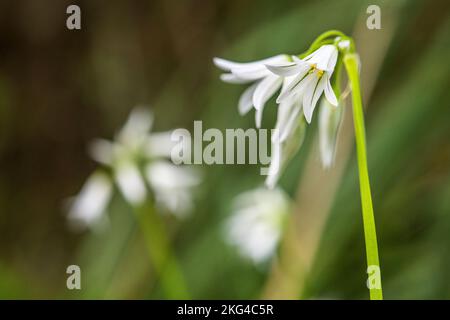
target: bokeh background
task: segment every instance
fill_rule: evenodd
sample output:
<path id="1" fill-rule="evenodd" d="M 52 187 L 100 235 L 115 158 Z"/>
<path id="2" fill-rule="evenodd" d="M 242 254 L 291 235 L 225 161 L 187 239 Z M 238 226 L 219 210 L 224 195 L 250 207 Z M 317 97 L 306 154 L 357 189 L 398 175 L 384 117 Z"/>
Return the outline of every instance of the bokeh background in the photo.
<path id="1" fill-rule="evenodd" d="M 184 127 L 192 130 L 193 120 L 204 120 L 203 127 L 228 128 L 253 128 L 254 115 L 238 116 L 236 104 L 243 87 L 221 83 L 211 60 L 215 56 L 244 61 L 255 60 L 283 52 L 300 53 L 320 33 L 329 29 L 338 29 L 355 36 L 362 60 L 362 74 L 366 113 L 369 164 L 378 232 L 385 298 L 450 299 L 450 66 L 450 3 L 445 0 L 375 1 L 353 0 L 325 1 L 247 1 L 237 0 L 215 1 L 159 0 L 108 1 L 2 0 L 0 4 L 0 298 L 164 298 L 133 216 L 123 199 L 115 197 L 108 210 L 112 225 L 103 232 L 74 232 L 67 224 L 65 200 L 78 192 L 86 178 L 97 165 L 87 156 L 86 145 L 95 137 L 111 138 L 136 104 L 150 105 L 156 116 L 156 130 Z M 204 179 L 194 212 L 186 220 L 166 219 L 165 223 L 192 297 L 208 299 L 227 298 L 367 298 L 363 235 L 355 156 L 352 137 L 351 113 L 347 111 L 335 166 L 329 173 L 321 170 L 316 145 L 316 124 L 310 127 L 305 145 L 291 163 L 280 184 L 296 203 L 277 258 L 265 266 L 257 266 L 239 256 L 223 239 L 223 222 L 229 214 L 231 198 L 264 182 L 256 165 L 203 166 Z M 82 291 L 69 291 L 66 287 L 66 266 L 78 264 L 82 271 Z M 82 30 L 70 31 L 66 28 L 66 9 L 69 4 L 80 5 L 82 13 Z M 365 24 L 368 4 L 379 4 L 382 15 L 382 30 L 368 30 Z M 266 109 L 264 126 L 273 127 L 276 112 L 273 100 Z"/>

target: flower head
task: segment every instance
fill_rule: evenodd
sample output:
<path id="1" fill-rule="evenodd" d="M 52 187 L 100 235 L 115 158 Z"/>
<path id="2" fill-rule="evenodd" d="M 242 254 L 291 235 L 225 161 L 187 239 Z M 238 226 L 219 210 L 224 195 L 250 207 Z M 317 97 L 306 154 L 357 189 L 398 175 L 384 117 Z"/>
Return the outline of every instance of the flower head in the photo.
<path id="1" fill-rule="evenodd" d="M 239 195 L 233 202 L 234 214 L 229 219 L 226 224 L 227 238 L 228 242 L 237 247 L 241 255 L 250 259 L 255 263 L 261 263 L 266 261 L 274 254 L 280 239 L 289 211 L 290 203 L 287 196 L 280 189 L 271 190 L 260 188 Z"/>
<path id="2" fill-rule="evenodd" d="M 191 189 L 200 182 L 197 173 L 188 168 L 177 166 L 169 162 L 171 149 L 175 144 L 171 139 L 171 132 L 150 133 L 153 122 L 153 114 L 142 108 L 137 108 L 132 111 L 126 123 L 119 131 L 113 141 L 98 139 L 92 143 L 89 150 L 92 158 L 103 167 L 95 171 L 85 183 L 80 192 L 74 200 L 69 212 L 69 218 L 84 225 L 93 225 L 102 218 L 111 197 L 114 183 L 117 186 L 125 200 L 133 206 L 141 205 L 150 196 L 154 197 L 157 205 L 175 214 L 185 214 L 191 206 Z"/>
<path id="3" fill-rule="evenodd" d="M 271 189 L 275 186 L 282 172 L 301 145 L 304 139 L 306 128 L 306 123 L 311 123 L 316 106 L 320 100 L 321 108 L 319 126 L 320 146 L 322 162 L 325 167 L 330 167 L 334 159 L 336 137 L 342 117 L 342 110 L 333 111 L 332 107 L 338 109 L 338 99 L 331 83 L 332 77 L 339 60 L 339 52 L 346 52 L 352 48 L 352 42 L 340 32 L 331 32 L 325 37 L 319 37 L 305 54 L 297 56 L 279 55 L 268 59 L 245 64 L 236 63 L 219 59 L 214 60 L 217 66 L 230 72 L 221 76 L 222 80 L 235 83 L 256 82 L 245 91 L 241 97 L 239 105 L 241 113 L 245 113 L 254 105 L 257 110 L 257 127 L 261 121 L 261 106 L 277 91 L 281 89 L 276 101 L 278 105 L 277 119 L 274 132 L 272 136 L 272 157 L 266 181 L 266 185 Z M 335 86 L 339 94 L 338 81 L 337 80 Z M 336 36 L 331 39 L 326 37 Z M 335 78 L 339 77 L 339 73 Z"/>

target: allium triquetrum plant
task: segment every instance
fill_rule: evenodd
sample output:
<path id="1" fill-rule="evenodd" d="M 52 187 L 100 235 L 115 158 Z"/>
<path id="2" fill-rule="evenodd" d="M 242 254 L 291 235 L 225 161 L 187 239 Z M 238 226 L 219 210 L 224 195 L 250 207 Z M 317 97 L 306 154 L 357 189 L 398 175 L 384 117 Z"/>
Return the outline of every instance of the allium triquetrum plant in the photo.
<path id="1" fill-rule="evenodd" d="M 105 213 L 115 186 L 136 215 L 137 220 L 143 234 L 152 263 L 167 297 L 172 299 L 189 297 L 185 283 L 174 256 L 171 252 L 168 238 L 163 224 L 159 216 L 159 212 L 167 212 L 183 218 L 193 205 L 192 190 L 200 183 L 199 173 L 191 168 L 174 165 L 170 160 L 170 154 L 174 143 L 171 139 L 172 131 L 154 133 L 150 133 L 153 123 L 153 114 L 144 108 L 136 108 L 131 113 L 126 123 L 118 132 L 113 141 L 98 139 L 93 142 L 90 149 L 91 157 L 101 165 L 87 180 L 79 193 L 75 198 L 69 211 L 68 218 L 79 225 L 90 227 L 95 227 L 107 218 Z"/>
<path id="2" fill-rule="evenodd" d="M 361 198 L 367 261 L 368 267 L 379 269 L 378 249 L 367 162 L 364 119 L 359 76 L 359 57 L 352 38 L 339 31 L 331 30 L 320 35 L 311 45 L 308 50 L 298 55 L 278 55 L 274 57 L 249 63 L 238 63 L 217 58 L 213 61 L 218 67 L 227 72 L 220 77 L 224 81 L 234 83 L 252 83 L 241 96 L 239 103 L 239 110 L 242 115 L 249 112 L 253 106 L 256 110 L 256 126 L 260 126 L 264 104 L 281 88 L 280 92 L 276 100 L 278 107 L 277 119 L 272 139 L 272 159 L 266 184 L 270 188 L 274 188 L 283 169 L 302 144 L 307 126 L 312 121 L 316 105 L 320 103 L 319 122 L 319 136 L 321 157 L 324 167 L 330 167 L 334 159 L 337 135 L 343 112 L 343 100 L 346 94 L 341 94 L 340 78 L 344 66 L 347 75 L 352 96 L 353 112 Z M 374 300 L 382 299 L 381 279 L 380 286 L 370 288 L 370 298 Z"/>

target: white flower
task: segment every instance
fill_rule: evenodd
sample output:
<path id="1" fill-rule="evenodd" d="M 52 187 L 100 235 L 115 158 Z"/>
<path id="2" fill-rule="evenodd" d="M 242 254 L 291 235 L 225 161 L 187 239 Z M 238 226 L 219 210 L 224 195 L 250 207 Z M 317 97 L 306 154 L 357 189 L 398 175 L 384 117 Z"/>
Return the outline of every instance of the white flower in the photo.
<path id="1" fill-rule="evenodd" d="M 327 100 L 333 105 L 337 106 L 337 99 L 331 86 L 330 79 L 333 73 L 336 63 L 338 55 L 338 50 L 335 45 L 324 45 L 303 59 L 300 59 L 294 56 L 292 62 L 281 64 L 268 64 L 267 68 L 275 74 L 282 76 L 296 76 L 290 82 L 288 86 L 282 91 L 276 101 L 280 103 L 295 96 L 302 101 L 302 105 L 304 116 L 309 124 L 312 118 L 313 112 L 320 97 L 324 93 Z"/>
<path id="2" fill-rule="evenodd" d="M 336 137 L 342 114 L 342 107 L 337 109 L 338 103 L 335 94 L 331 86 L 330 79 L 337 61 L 338 51 L 335 45 L 324 45 L 302 60 L 293 56 L 294 62 L 275 65 L 267 65 L 268 69 L 277 74 L 285 77 L 283 87 L 277 100 L 279 107 L 275 131 L 272 137 L 272 159 L 265 185 L 272 189 L 276 184 L 282 171 L 290 160 L 300 147 L 304 139 L 305 133 L 304 118 L 310 124 L 313 112 L 318 101 L 324 92 L 319 123 L 319 131 L 321 156 L 324 167 L 328 168 L 334 160 Z"/>
<path id="3" fill-rule="evenodd" d="M 237 247 L 241 255 L 250 259 L 255 263 L 261 263 L 267 261 L 274 253 L 280 240 L 290 207 L 290 203 L 286 195 L 280 189 L 270 190 L 262 188 L 241 194 L 233 201 L 234 213 L 227 222 L 226 227 L 228 242 Z"/>
<path id="4" fill-rule="evenodd" d="M 191 171 L 184 167 L 177 167 L 169 162 L 171 150 L 175 143 L 171 139 L 171 132 L 150 133 L 153 122 L 153 115 L 145 109 L 137 108 L 132 111 L 126 123 L 116 135 L 114 141 L 98 139 L 92 143 L 89 150 L 92 158 L 111 171 L 111 176 L 97 171 L 89 179 L 74 201 L 69 213 L 70 218 L 86 225 L 95 224 L 101 217 L 105 211 L 111 196 L 113 184 L 116 184 L 125 200 L 134 206 L 140 206 L 149 196 L 146 180 L 158 205 L 163 206 L 173 214 L 185 214 L 192 205 L 190 188 L 195 185 L 186 183 L 186 176 L 190 175 L 192 179 L 197 178 L 196 173 Z M 143 174 L 144 168 L 147 172 Z"/>
<path id="5" fill-rule="evenodd" d="M 253 105 L 256 109 L 255 118 L 257 128 L 261 126 L 262 115 L 265 104 L 275 93 L 280 87 L 283 81 L 283 78 L 273 73 L 267 69 L 266 64 L 275 65 L 287 63 L 291 58 L 287 55 L 279 55 L 262 60 L 246 63 L 239 63 L 226 60 L 219 58 L 214 58 L 215 65 L 228 73 L 221 74 L 221 80 L 231 83 L 248 83 L 253 82 L 253 84 L 244 91 L 240 98 L 238 105 L 238 110 L 241 115 L 248 113 Z"/>
<path id="6" fill-rule="evenodd" d="M 257 127 L 260 127 L 263 105 L 281 86 L 281 91 L 277 98 L 278 108 L 277 120 L 274 133 L 272 135 L 272 157 L 266 181 L 266 187 L 274 188 L 282 171 L 300 147 L 304 139 L 306 127 L 304 119 L 310 124 L 315 108 L 321 97 L 324 105 L 338 107 L 338 101 L 331 84 L 331 79 L 338 59 L 339 51 L 350 47 L 350 40 L 338 37 L 334 39 L 334 44 L 325 44 L 304 58 L 300 59 L 296 56 L 279 55 L 268 59 L 245 64 L 232 62 L 216 58 L 214 61 L 216 65 L 230 72 L 222 75 L 221 79 L 228 82 L 237 83 L 256 82 L 245 91 L 240 98 L 239 109 L 241 113 L 246 113 L 254 105 L 257 111 L 256 116 Z M 336 136 L 340 122 L 342 110 L 333 111 L 323 106 L 320 121 L 321 154 L 324 167 L 329 167 L 334 159 Z"/>

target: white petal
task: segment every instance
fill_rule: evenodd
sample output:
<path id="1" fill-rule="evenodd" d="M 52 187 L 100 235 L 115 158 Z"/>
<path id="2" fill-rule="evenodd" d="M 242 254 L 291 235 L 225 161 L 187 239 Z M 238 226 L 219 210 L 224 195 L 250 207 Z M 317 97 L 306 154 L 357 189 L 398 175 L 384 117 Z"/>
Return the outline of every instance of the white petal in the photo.
<path id="1" fill-rule="evenodd" d="M 295 121 L 292 129 L 288 139 L 287 139 L 281 143 L 276 142 L 272 142 L 272 155 L 271 164 L 269 167 L 268 177 L 266 179 L 266 186 L 270 187 L 274 187 L 277 182 L 279 177 L 284 169 L 295 154 L 302 145 L 305 137 L 306 131 L 306 124 L 303 118 L 297 118 L 298 121 Z"/>
<path id="2" fill-rule="evenodd" d="M 156 161 L 146 167 L 146 177 L 149 183 L 155 190 L 163 188 L 164 189 L 187 188 L 195 186 L 200 183 L 200 177 L 196 171 L 189 167 L 179 166 L 173 164 L 165 161 Z"/>
<path id="3" fill-rule="evenodd" d="M 272 142 L 279 142 L 283 131 L 289 119 L 292 112 L 291 111 L 294 105 L 295 100 L 299 98 L 297 96 L 293 96 L 288 99 L 285 100 L 279 104 L 277 112 L 277 119 L 275 127 L 275 131 L 272 135 Z"/>
<path id="4" fill-rule="evenodd" d="M 307 61 L 312 64 L 316 64 L 322 60 L 326 57 L 327 48 L 330 45 L 323 45 L 307 56 L 308 57 L 303 58 L 304 61 Z"/>
<path id="5" fill-rule="evenodd" d="M 231 73 L 228 73 L 220 75 L 220 79 L 225 82 L 229 83 L 238 84 L 242 84 L 251 82 L 253 80 L 243 79 L 242 79 L 238 77 L 234 74 Z"/>
<path id="6" fill-rule="evenodd" d="M 334 64 L 329 62 L 332 62 L 337 56 L 337 48 L 333 45 L 323 45 L 318 49 L 304 59 L 306 61 L 311 64 L 315 64 L 318 69 L 323 70 L 328 70 L 329 63 L 334 68 L 335 61 L 334 60 Z"/>
<path id="7" fill-rule="evenodd" d="M 299 120 L 301 110 L 302 110 L 302 95 L 294 95 L 286 99 L 281 103 L 280 103 L 277 116 L 277 122 L 275 127 L 275 131 L 272 135 L 272 142 L 284 142 L 294 132 Z"/>
<path id="8" fill-rule="evenodd" d="M 312 102 L 313 95 L 319 79 L 316 73 L 316 72 L 309 74 L 305 80 L 304 80 L 303 103 L 303 109 L 305 117 L 305 118 L 309 124 L 311 121 L 313 109 Z"/>
<path id="9" fill-rule="evenodd" d="M 103 139 L 96 139 L 91 143 L 90 143 L 88 151 L 91 157 L 96 161 L 102 164 L 109 166 L 111 165 L 114 159 L 114 144 L 111 142 L 107 140 Z"/>
<path id="10" fill-rule="evenodd" d="M 105 210 L 111 197 L 112 191 L 112 185 L 107 175 L 100 172 L 96 172 L 89 177 L 82 188 L 80 192 L 75 199 L 70 209 L 68 217 L 85 225 L 92 225 L 99 221 Z"/>
<path id="11" fill-rule="evenodd" d="M 277 99 L 277 103 L 280 103 L 290 95 L 300 93 L 302 89 L 305 84 L 305 82 L 304 82 L 308 76 L 308 71 L 309 73 L 310 67 L 306 64 L 301 65 L 301 69 L 298 74 L 295 78 L 290 80 L 290 81 L 285 88 L 283 88 L 280 94 Z"/>
<path id="12" fill-rule="evenodd" d="M 186 215 L 190 210 L 193 204 L 192 193 L 192 188 L 196 186 L 200 183 L 200 177 L 197 172 L 189 167 L 176 166 L 167 162 L 159 161 L 153 163 L 146 168 L 146 176 L 155 195 L 157 205 L 181 217 Z"/>
<path id="13" fill-rule="evenodd" d="M 291 62 L 286 62 L 275 64 L 267 64 L 266 67 L 273 73 L 280 76 L 285 77 L 291 76 L 295 75 L 301 71 L 303 63 L 304 64 L 305 64 L 302 60 L 299 60 Z"/>
<path id="14" fill-rule="evenodd" d="M 229 71 L 239 63 L 216 57 L 213 58 L 213 63 L 219 68 L 225 71 Z"/>
<path id="15" fill-rule="evenodd" d="M 245 90 L 242 94 L 239 100 L 238 107 L 238 108 L 240 115 L 244 115 L 250 111 L 253 105 L 253 95 L 257 86 L 259 82 L 256 82 Z"/>
<path id="16" fill-rule="evenodd" d="M 288 59 L 286 55 L 279 55 L 270 58 L 252 62 L 246 63 L 238 63 L 218 58 L 214 58 L 214 63 L 218 66 L 224 70 L 229 71 L 234 75 L 234 77 L 228 74 L 222 75 L 221 78 L 224 81 L 234 83 L 239 83 L 258 80 L 264 78 L 272 73 L 266 68 L 265 64 L 280 63 Z"/>
<path id="17" fill-rule="evenodd" d="M 256 128 L 261 128 L 262 121 L 263 109 L 264 108 L 259 108 L 261 109 L 256 109 L 255 112 L 255 120 Z"/>
<path id="18" fill-rule="evenodd" d="M 265 181 L 265 185 L 270 189 L 273 189 L 277 183 L 279 179 L 281 172 L 282 160 L 282 156 L 281 143 L 272 143 L 272 155 L 271 162 L 269 167 L 268 174 Z"/>
<path id="19" fill-rule="evenodd" d="M 305 117 L 309 124 L 311 121 L 312 115 L 316 106 L 318 100 L 322 94 L 327 80 L 325 76 L 323 76 L 314 83 L 315 82 L 311 82 L 309 86 L 305 91 L 303 99 L 303 105 L 305 109 Z"/>
<path id="20" fill-rule="evenodd" d="M 147 136 L 146 143 L 144 147 L 145 149 L 145 153 L 148 158 L 165 157 L 170 157 L 172 149 L 176 144 L 171 138 L 173 131 L 168 131 L 164 132 L 153 133 Z"/>
<path id="21" fill-rule="evenodd" d="M 338 50 L 334 50 L 331 55 L 328 62 L 326 69 L 325 69 L 330 76 L 333 72 L 337 61 L 338 54 Z"/>
<path id="22" fill-rule="evenodd" d="M 245 67 L 235 68 L 230 71 L 239 79 L 242 79 L 242 81 L 255 81 L 266 77 L 273 74 L 263 65 L 257 65 L 259 66 Z"/>
<path id="23" fill-rule="evenodd" d="M 123 195 L 125 199 L 133 205 L 138 205 L 143 203 L 145 199 L 147 194 L 145 184 L 138 169 L 135 165 L 130 162 L 123 162 L 118 164 L 115 174 L 115 177 L 119 188 Z"/>
<path id="24" fill-rule="evenodd" d="M 326 99 L 322 99 L 321 102 L 319 112 L 319 140 L 320 152 L 323 168 L 329 168 L 333 164 L 335 156 L 337 140 L 337 136 L 339 131 L 339 128 L 342 122 L 344 108 L 340 105 L 337 109 L 329 103 Z"/>
<path id="25" fill-rule="evenodd" d="M 153 122 L 153 114 L 148 110 L 142 107 L 138 107 L 133 109 L 129 116 L 127 121 L 123 127 L 119 132 L 117 136 L 117 141 L 125 145 L 133 145 L 137 142 L 135 141 L 143 138 L 141 137 L 151 129 Z"/>
<path id="26" fill-rule="evenodd" d="M 143 107 L 137 107 L 132 110 L 127 120 L 127 121 L 122 129 L 123 132 L 146 132 L 150 130 L 153 122 L 153 113 Z"/>
<path id="27" fill-rule="evenodd" d="M 285 55 L 277 55 L 272 57 L 256 61 L 245 63 L 240 63 L 223 59 L 221 58 L 216 58 L 218 57 L 213 58 L 213 61 L 215 65 L 223 70 L 228 71 L 230 71 L 235 68 L 247 67 L 251 67 L 275 63 L 280 61 L 287 60 L 287 56 Z"/>
<path id="28" fill-rule="evenodd" d="M 283 79 L 276 75 L 271 74 L 265 78 L 260 82 L 258 84 L 253 95 L 253 104 L 256 109 L 263 109 L 264 105 L 270 98 L 280 87 L 282 83 Z"/>
<path id="29" fill-rule="evenodd" d="M 295 74 L 294 76 L 290 76 L 286 77 L 283 78 L 283 82 L 279 96 L 281 96 L 288 88 L 291 83 L 295 80 L 297 76 Z M 278 101 L 276 102 L 279 103 Z M 276 99 L 278 100 L 278 98 Z"/>
<path id="30" fill-rule="evenodd" d="M 325 87 L 324 90 L 326 99 L 333 105 L 337 107 L 338 106 L 338 102 L 336 96 L 332 87 L 330 81 L 328 74 L 326 74 L 325 72 L 324 77 L 326 77 Z"/>
<path id="31" fill-rule="evenodd" d="M 296 107 L 294 109 L 291 113 L 285 126 L 281 132 L 280 138 L 280 142 L 283 142 L 291 135 L 295 128 L 296 124 L 299 120 L 298 116 L 299 117 L 301 109 L 301 105 L 300 103 L 296 103 Z"/>
<path id="32" fill-rule="evenodd" d="M 294 62 L 296 62 L 298 64 L 305 64 L 305 63 L 304 59 L 300 59 L 300 58 L 294 55 L 292 56 L 291 56 Z"/>

